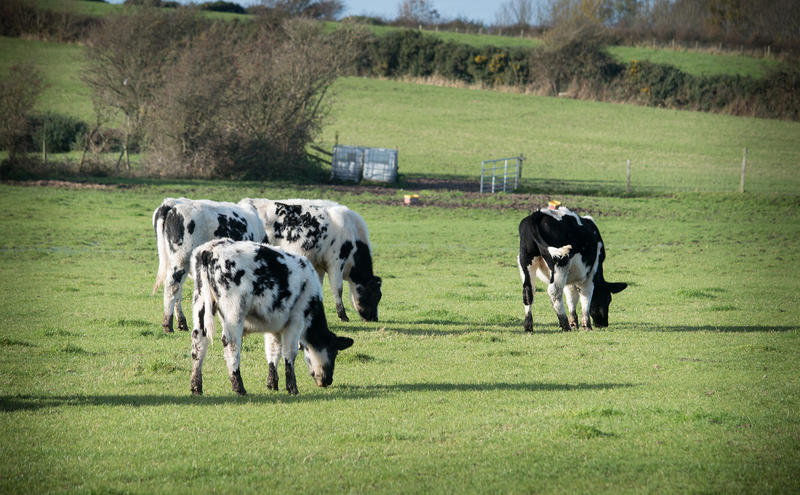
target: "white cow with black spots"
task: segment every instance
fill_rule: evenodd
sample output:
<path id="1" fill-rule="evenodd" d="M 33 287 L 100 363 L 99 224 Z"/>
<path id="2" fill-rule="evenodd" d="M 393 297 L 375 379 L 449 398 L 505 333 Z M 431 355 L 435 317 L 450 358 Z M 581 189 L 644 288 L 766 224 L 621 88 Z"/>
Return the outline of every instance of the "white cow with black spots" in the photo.
<path id="1" fill-rule="evenodd" d="M 522 220 L 519 226 L 520 247 L 518 261 L 523 287 L 523 300 L 525 311 L 524 329 L 532 332 L 533 277 L 536 276 L 547 284 L 547 290 L 562 330 L 567 331 L 578 326 L 576 308 L 579 298 L 582 310 L 582 325 L 585 330 L 592 330 L 591 319 L 599 327 L 608 327 L 608 312 L 613 293 L 618 293 L 627 287 L 627 283 L 613 283 L 605 281 L 603 273 L 603 263 L 605 259 L 605 247 L 599 231 L 593 219 L 588 216 L 581 217 L 564 207 L 552 209 L 540 209 Z M 569 313 L 567 317 L 562 297 L 565 293 Z"/>
<path id="2" fill-rule="evenodd" d="M 255 208 L 264 226 L 267 243 L 307 257 L 315 267 L 321 283 L 327 272 L 338 315 L 342 321 L 349 321 L 342 300 L 343 282 L 348 280 L 352 303 L 360 316 L 367 321 L 378 321 L 378 304 L 381 298 L 381 279 L 373 274 L 372 251 L 366 224 L 362 217 L 345 206 L 330 201 L 297 199 L 275 201 L 266 199 L 255 199 L 245 198 L 238 204 Z"/>
<path id="3" fill-rule="evenodd" d="M 193 200 L 185 198 L 166 198 L 153 214 L 153 225 L 156 236 L 159 259 L 159 266 L 153 293 L 164 283 L 164 314 L 162 326 L 167 333 L 173 332 L 173 309 L 177 313 L 179 330 L 188 331 L 188 325 L 181 307 L 182 287 L 189 271 L 192 250 L 209 240 L 226 237 L 236 240 L 249 240 L 262 241 L 265 237 L 264 228 L 254 209 L 245 205 L 207 200 Z"/>
<path id="4" fill-rule="evenodd" d="M 240 373 L 240 354 L 243 334 L 251 332 L 265 333 L 265 350 L 269 368 L 267 386 L 271 390 L 278 390 L 277 366 L 279 358 L 283 355 L 287 390 L 291 394 L 298 394 L 294 368 L 294 362 L 300 343 L 312 377 L 319 386 L 328 387 L 332 382 L 337 352 L 353 345 L 353 339 L 337 336 L 328 329 L 322 302 L 321 286 L 313 267 L 307 259 L 261 243 L 223 239 L 208 242 L 198 247 L 193 253 L 191 267 L 194 276 L 192 350 L 193 367 L 191 379 L 192 394 L 202 394 L 202 366 L 215 326 L 214 314 L 218 315 L 222 323 L 222 346 L 233 391 L 242 395 L 246 393 Z"/>

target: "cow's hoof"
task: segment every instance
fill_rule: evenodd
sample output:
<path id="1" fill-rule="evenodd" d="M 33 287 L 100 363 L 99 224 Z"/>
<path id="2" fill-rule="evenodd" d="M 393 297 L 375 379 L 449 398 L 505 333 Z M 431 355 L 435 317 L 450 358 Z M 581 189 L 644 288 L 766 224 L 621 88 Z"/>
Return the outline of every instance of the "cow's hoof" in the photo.
<path id="1" fill-rule="evenodd" d="M 230 377 L 231 384 L 232 386 L 232 390 L 236 393 L 240 395 L 246 395 L 246 391 L 243 385 L 243 382 L 238 368 Z"/>
<path id="2" fill-rule="evenodd" d="M 193 395 L 198 396 L 203 394 L 202 385 L 200 385 L 192 384 L 191 389 L 192 396 Z"/>
<path id="3" fill-rule="evenodd" d="M 269 367 L 267 381 L 267 386 L 268 390 L 277 391 L 278 389 L 278 381 L 277 372 L 275 366 L 270 362 Z"/>
<path id="4" fill-rule="evenodd" d="M 169 334 L 174 333 L 174 331 L 172 327 L 168 326 L 163 326 L 164 332 L 164 333 Z"/>
<path id="5" fill-rule="evenodd" d="M 532 333 L 533 331 L 532 315 L 527 315 L 524 321 L 524 328 L 525 332 L 529 332 Z"/>
<path id="6" fill-rule="evenodd" d="M 298 395 L 299 393 L 298 389 L 297 389 L 296 385 L 294 386 L 287 386 L 287 392 L 291 395 Z"/>
<path id="7" fill-rule="evenodd" d="M 189 329 L 187 321 L 185 317 L 181 316 L 179 319 L 178 328 L 179 331 L 189 331 Z"/>

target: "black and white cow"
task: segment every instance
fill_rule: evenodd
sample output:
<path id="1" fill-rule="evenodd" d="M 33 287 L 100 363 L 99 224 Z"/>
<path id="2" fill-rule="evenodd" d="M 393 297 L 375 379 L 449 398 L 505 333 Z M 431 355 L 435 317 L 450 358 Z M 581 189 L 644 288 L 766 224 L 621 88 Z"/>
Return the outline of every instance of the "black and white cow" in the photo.
<path id="1" fill-rule="evenodd" d="M 608 327 L 608 311 L 611 300 L 611 294 L 620 292 L 627 287 L 627 283 L 611 283 L 605 281 L 603 273 L 605 254 L 604 244 L 594 220 L 590 216 L 581 217 L 564 207 L 553 209 L 540 209 L 522 220 L 519 226 L 520 247 L 518 261 L 523 287 L 523 300 L 525 312 L 524 329 L 530 332 L 533 326 L 531 311 L 534 296 L 533 279 L 534 274 L 548 284 L 547 292 L 550 297 L 562 330 L 567 331 L 577 327 L 576 303 L 579 297 L 582 310 L 582 327 L 591 331 L 591 318 L 598 327 Z M 562 298 L 565 292 L 570 318 L 566 314 Z"/>
<path id="2" fill-rule="evenodd" d="M 315 267 L 321 283 L 326 272 L 335 301 L 337 314 L 342 321 L 349 321 L 342 301 L 343 281 L 348 280 L 352 303 L 360 316 L 367 321 L 378 321 L 378 304 L 381 298 L 381 279 L 373 274 L 372 252 L 366 224 L 362 217 L 345 206 L 333 202 L 297 199 L 277 201 L 245 198 L 238 204 L 255 208 L 264 225 L 267 243 L 307 257 Z"/>
<path id="3" fill-rule="evenodd" d="M 156 236 L 159 259 L 159 266 L 153 293 L 164 283 L 164 312 L 163 327 L 166 333 L 173 332 L 173 309 L 178 314 L 178 329 L 188 331 L 188 325 L 181 307 L 182 287 L 189 272 L 192 250 L 209 240 L 226 237 L 236 240 L 249 240 L 262 241 L 265 237 L 263 226 L 254 209 L 245 205 L 205 200 L 193 200 L 185 198 L 166 198 L 153 214 L 153 225 Z"/>
<path id="4" fill-rule="evenodd" d="M 321 287 L 314 269 L 306 258 L 260 243 L 219 239 L 201 245 L 193 253 L 191 267 L 194 279 L 192 348 L 193 368 L 191 379 L 192 394 L 202 394 L 202 365 L 215 327 L 214 314 L 219 315 L 222 323 L 222 346 L 233 391 L 242 395 L 246 393 L 240 373 L 240 352 L 244 333 L 256 332 L 271 336 L 265 342 L 265 351 L 269 366 L 267 387 L 272 390 L 278 389 L 277 364 L 282 354 L 284 361 L 287 391 L 291 394 L 298 394 L 294 368 L 294 363 L 300 342 L 312 377 L 319 386 L 326 387 L 332 383 L 337 352 L 351 346 L 354 342 L 351 338 L 337 336 L 329 330 L 323 309 Z"/>

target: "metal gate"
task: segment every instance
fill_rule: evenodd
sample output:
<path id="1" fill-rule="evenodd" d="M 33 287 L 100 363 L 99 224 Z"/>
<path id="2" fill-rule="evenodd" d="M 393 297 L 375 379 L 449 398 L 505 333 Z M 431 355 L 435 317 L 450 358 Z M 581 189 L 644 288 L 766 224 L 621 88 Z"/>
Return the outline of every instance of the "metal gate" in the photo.
<path id="1" fill-rule="evenodd" d="M 521 156 L 482 161 L 481 168 L 480 193 L 489 192 L 494 193 L 502 188 L 503 193 L 515 190 L 518 186 L 521 175 L 524 157 L 520 155 Z"/>
<path id="2" fill-rule="evenodd" d="M 392 183 L 397 180 L 398 158 L 398 151 L 394 149 L 361 147 L 336 145 L 333 150 L 332 163 L 332 179 L 356 182 L 363 180 Z"/>

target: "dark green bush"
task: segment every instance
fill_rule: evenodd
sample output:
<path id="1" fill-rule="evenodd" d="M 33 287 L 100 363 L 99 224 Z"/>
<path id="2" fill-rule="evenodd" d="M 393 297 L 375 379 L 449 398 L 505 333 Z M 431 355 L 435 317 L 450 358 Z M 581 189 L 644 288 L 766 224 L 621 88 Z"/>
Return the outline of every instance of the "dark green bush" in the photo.
<path id="1" fill-rule="evenodd" d="M 570 84 L 577 83 L 583 87 L 592 86 L 597 94 L 621 73 L 624 67 L 616 62 L 605 50 L 600 39 L 575 37 L 571 39 L 560 40 L 556 43 L 550 43 L 543 47 L 533 50 L 530 59 L 531 82 L 536 86 L 549 88 L 552 94 L 557 94 L 567 89 Z"/>
<path id="2" fill-rule="evenodd" d="M 470 83 L 474 82 L 473 72 L 469 69 L 477 50 L 469 45 L 449 41 L 438 46 L 434 60 L 435 68 L 437 74 L 448 79 Z"/>
<path id="3" fill-rule="evenodd" d="M 245 8 L 237 3 L 222 0 L 218 0 L 213 2 L 207 2 L 200 4 L 200 9 L 209 11 L 233 13 L 238 14 L 245 14 L 246 12 Z"/>
<path id="4" fill-rule="evenodd" d="M 52 112 L 41 114 L 33 116 L 31 120 L 31 144 L 34 149 L 41 149 L 42 143 L 46 142 L 47 151 L 55 153 L 64 152 L 79 148 L 77 143 L 82 140 L 88 128 L 86 123 L 77 118 Z"/>

